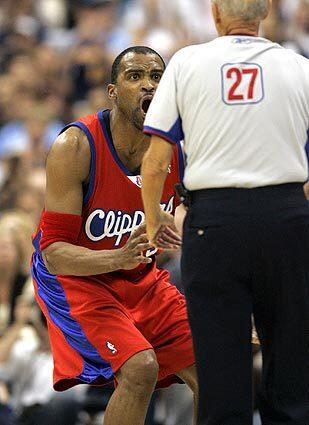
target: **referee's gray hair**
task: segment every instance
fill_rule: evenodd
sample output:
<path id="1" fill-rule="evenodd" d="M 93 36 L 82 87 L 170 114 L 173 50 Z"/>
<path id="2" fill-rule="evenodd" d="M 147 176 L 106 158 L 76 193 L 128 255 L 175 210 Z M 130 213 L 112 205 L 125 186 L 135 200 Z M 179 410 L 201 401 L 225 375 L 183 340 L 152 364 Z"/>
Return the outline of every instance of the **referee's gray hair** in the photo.
<path id="1" fill-rule="evenodd" d="M 218 5 L 221 11 L 225 14 L 230 16 L 237 17 L 241 18 L 247 21 L 251 21 L 255 20 L 264 19 L 268 13 L 269 7 L 269 0 L 212 0 L 213 3 Z"/>

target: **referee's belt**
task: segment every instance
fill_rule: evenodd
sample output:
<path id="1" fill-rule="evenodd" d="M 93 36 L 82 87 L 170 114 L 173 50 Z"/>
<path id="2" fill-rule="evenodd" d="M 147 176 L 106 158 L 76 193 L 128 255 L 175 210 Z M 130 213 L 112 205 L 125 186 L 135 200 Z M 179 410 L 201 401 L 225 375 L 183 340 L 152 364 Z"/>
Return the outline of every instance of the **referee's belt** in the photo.
<path id="1" fill-rule="evenodd" d="M 190 192 L 188 191 L 182 183 L 179 183 L 175 185 L 175 190 L 181 203 L 186 207 L 189 207 L 191 202 Z"/>

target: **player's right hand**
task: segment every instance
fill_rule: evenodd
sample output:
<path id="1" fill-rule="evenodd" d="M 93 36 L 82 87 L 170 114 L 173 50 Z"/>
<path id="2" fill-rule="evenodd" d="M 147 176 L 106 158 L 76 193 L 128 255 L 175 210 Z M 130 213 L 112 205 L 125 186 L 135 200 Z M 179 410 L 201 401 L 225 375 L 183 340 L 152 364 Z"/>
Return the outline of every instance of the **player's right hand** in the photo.
<path id="1" fill-rule="evenodd" d="M 152 246 L 149 242 L 146 233 L 146 225 L 147 224 L 143 223 L 133 232 L 127 242 L 120 250 L 120 268 L 126 270 L 131 270 L 135 268 L 141 264 L 148 264 L 152 262 L 151 258 L 145 256 L 143 253 L 150 249 Z"/>

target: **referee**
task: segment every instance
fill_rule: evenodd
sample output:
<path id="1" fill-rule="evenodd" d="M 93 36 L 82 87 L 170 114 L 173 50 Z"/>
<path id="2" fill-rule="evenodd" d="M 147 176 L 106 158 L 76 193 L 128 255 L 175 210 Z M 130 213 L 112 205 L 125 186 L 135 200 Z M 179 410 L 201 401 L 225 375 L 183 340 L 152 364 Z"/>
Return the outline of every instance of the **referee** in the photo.
<path id="1" fill-rule="evenodd" d="M 160 226 L 172 224 L 172 218 L 160 210 L 159 203 L 174 144 L 183 139 L 186 164 L 184 183 L 188 193 L 188 211 L 184 227 L 182 272 L 195 348 L 200 388 L 198 425 L 248 425 L 252 423 L 252 385 L 251 316 L 253 312 L 263 352 L 263 374 L 259 404 L 263 425 L 309 425 L 309 207 L 304 195 L 303 185 L 309 175 L 305 149 L 309 119 L 309 61 L 293 52 L 258 36 L 259 24 L 268 15 L 270 0 L 212 0 L 212 7 L 215 23 L 220 37 L 209 43 L 183 48 L 173 57 L 161 81 L 145 120 L 145 132 L 152 135 L 151 146 L 144 159 L 142 170 L 143 186 L 142 193 L 145 207 L 148 238 L 160 248 Z"/>

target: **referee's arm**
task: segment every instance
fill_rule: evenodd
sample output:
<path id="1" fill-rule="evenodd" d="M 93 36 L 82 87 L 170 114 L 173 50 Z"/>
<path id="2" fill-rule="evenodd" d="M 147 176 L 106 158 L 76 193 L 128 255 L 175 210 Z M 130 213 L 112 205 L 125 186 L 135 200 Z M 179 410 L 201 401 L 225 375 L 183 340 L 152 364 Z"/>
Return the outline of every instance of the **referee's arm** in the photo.
<path id="1" fill-rule="evenodd" d="M 142 165 L 142 195 L 146 218 L 147 234 L 150 242 L 156 244 L 156 237 L 162 225 L 171 224 L 166 213 L 163 212 L 160 206 L 160 203 L 167 174 L 169 165 L 171 162 L 173 149 L 173 145 L 158 136 L 152 136 L 150 146 L 144 157 Z"/>
<path id="2" fill-rule="evenodd" d="M 173 149 L 173 145 L 185 139 L 182 127 L 182 122 L 178 106 L 177 95 L 177 77 L 179 66 L 179 61 L 182 56 L 182 51 L 175 54 L 169 63 L 166 70 L 163 75 L 151 104 L 147 113 L 144 125 L 144 133 L 151 135 L 151 140 L 150 147 L 144 158 L 142 166 L 142 194 L 146 216 L 147 234 L 150 241 L 156 247 L 160 231 L 167 225 L 173 226 L 174 222 L 172 216 L 161 210 L 160 203 L 164 185 L 169 165 L 171 161 Z"/>

